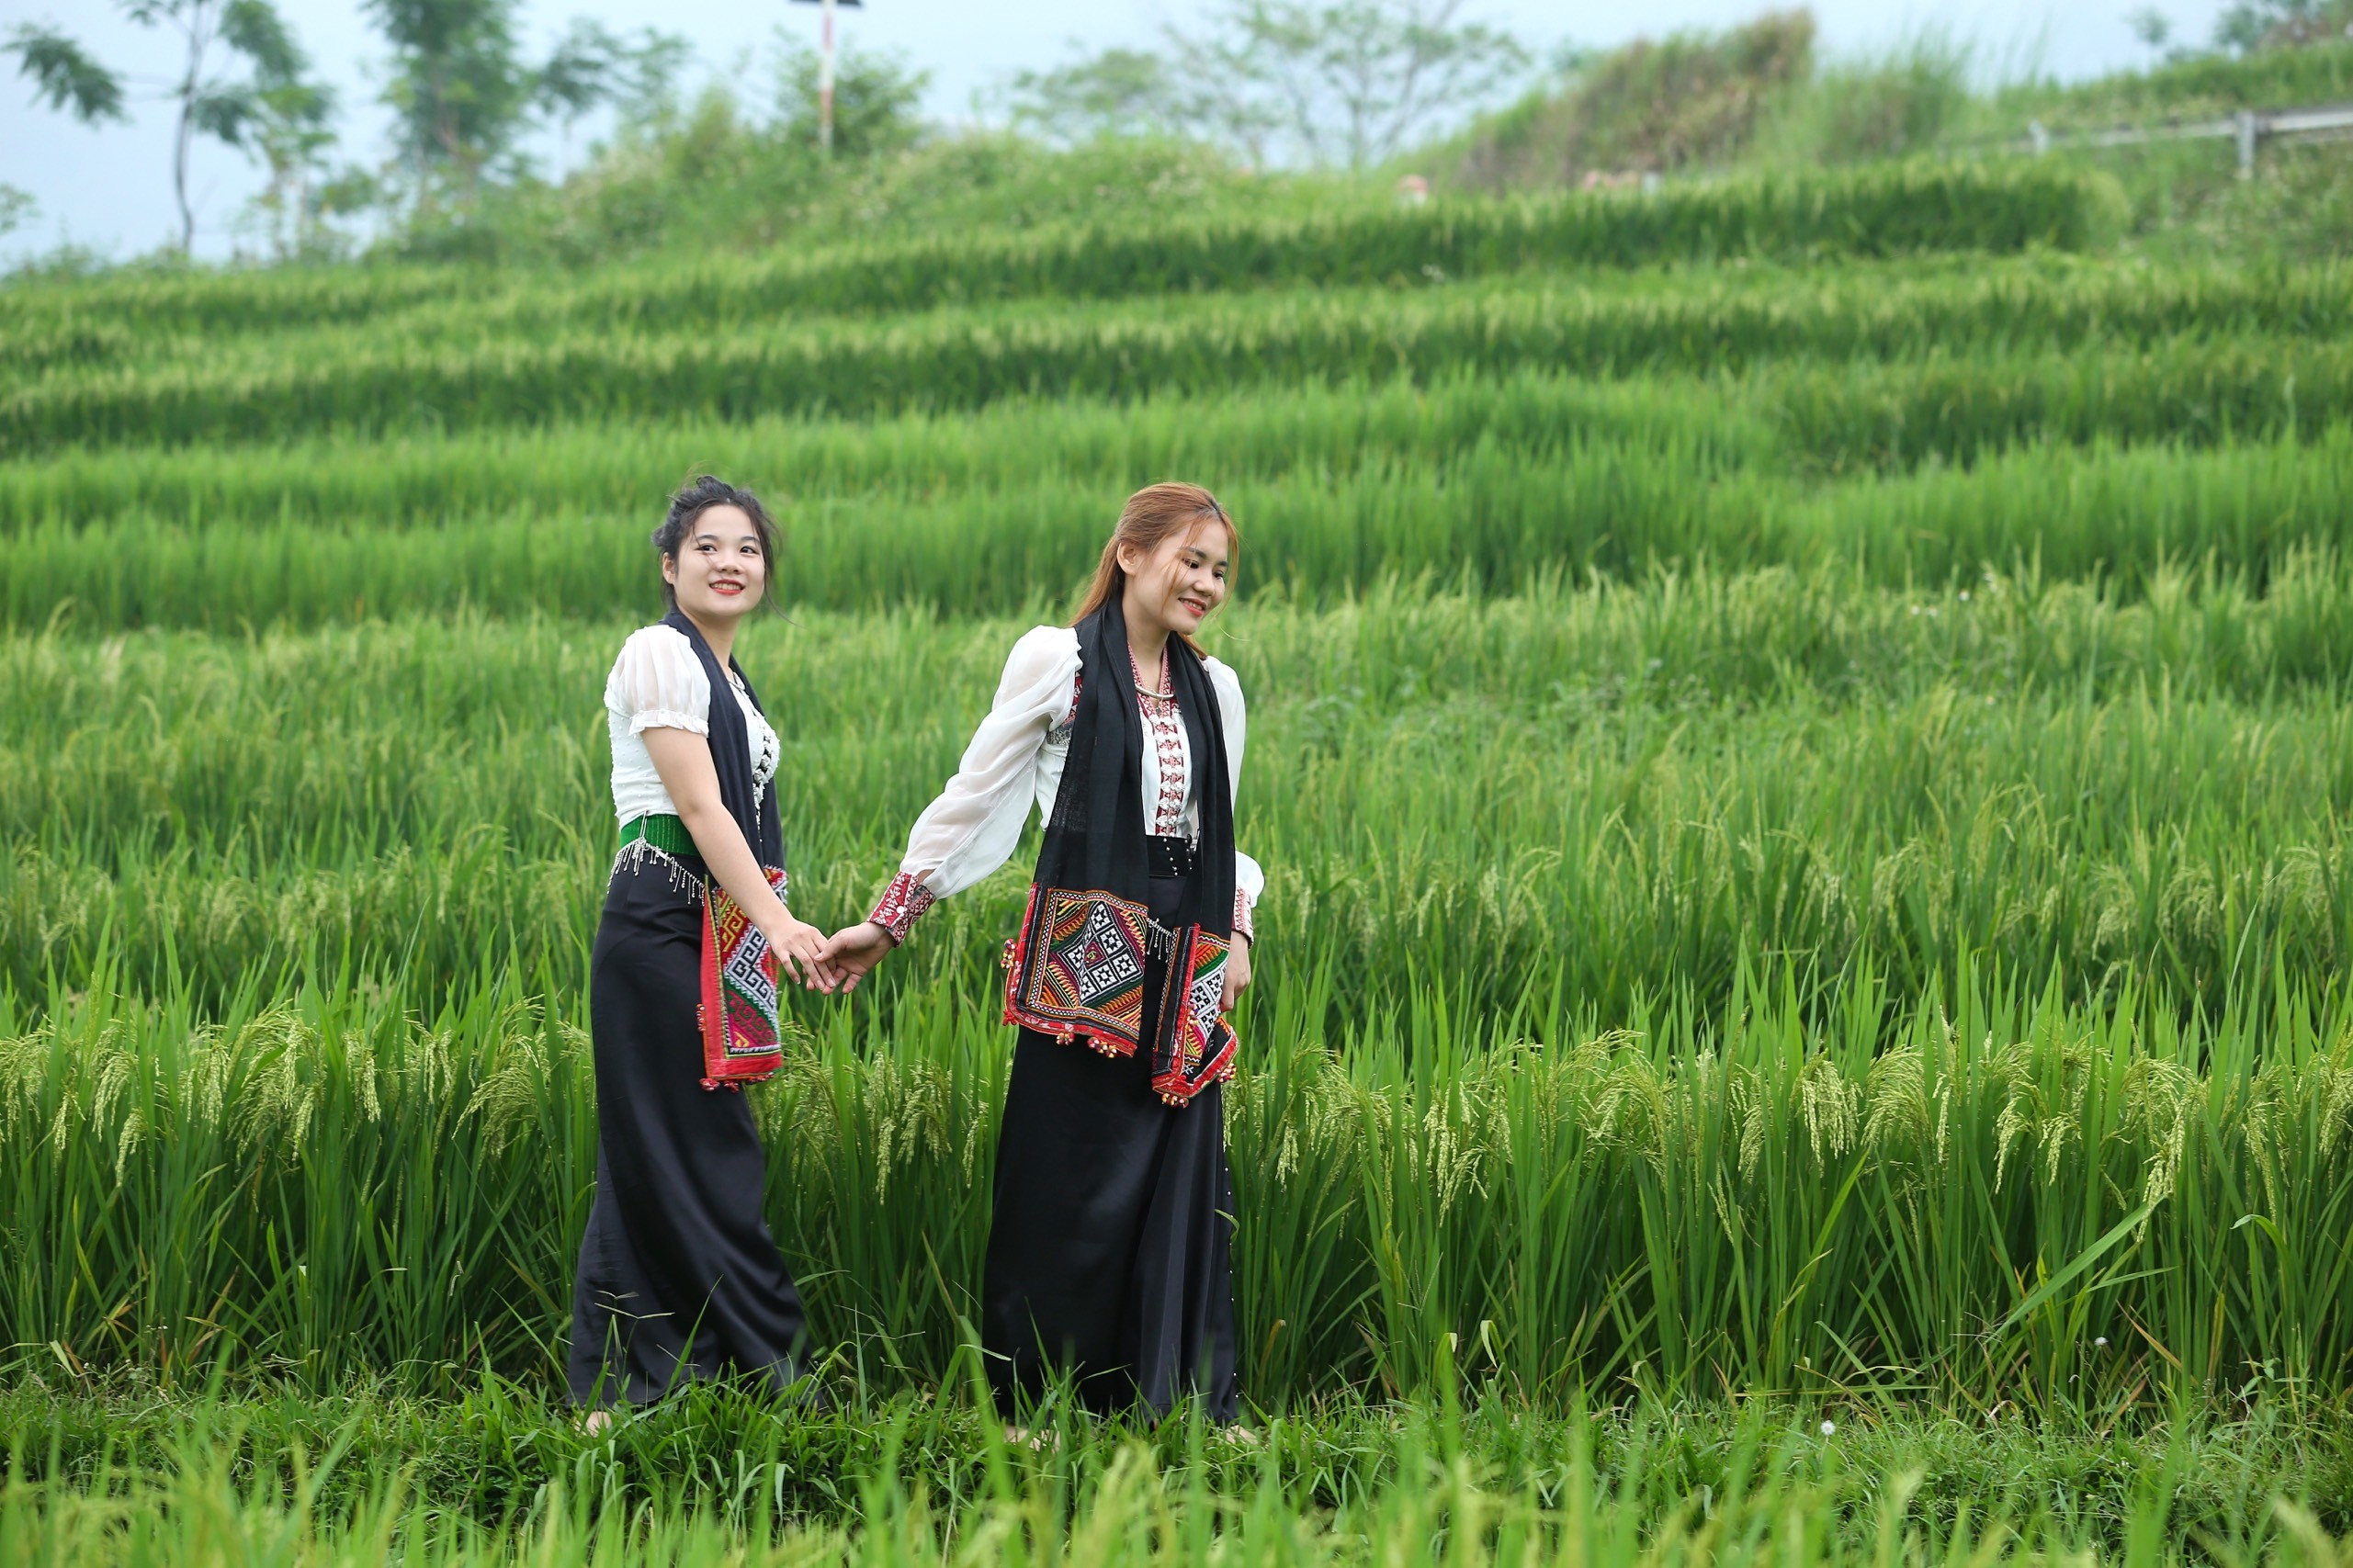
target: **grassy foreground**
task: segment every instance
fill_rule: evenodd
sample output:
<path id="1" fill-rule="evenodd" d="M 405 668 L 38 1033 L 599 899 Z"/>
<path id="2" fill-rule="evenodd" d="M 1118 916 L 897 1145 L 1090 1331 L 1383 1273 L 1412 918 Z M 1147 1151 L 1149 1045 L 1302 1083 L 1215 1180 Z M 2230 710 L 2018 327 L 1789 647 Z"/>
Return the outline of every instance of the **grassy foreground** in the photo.
<path id="1" fill-rule="evenodd" d="M 658 1563 L 667 1565 L 973 1563 L 1510 1564 L 1564 1562 L 1602 1568 L 2076 1562 L 2342 1568 L 2353 1511 L 2353 1452 L 2336 1412 L 2255 1416 L 2200 1411 L 2127 1426 L 2028 1427 L 1997 1412 L 1972 1420 L 1874 1406 L 1630 1406 L 1541 1417 L 1514 1404 L 1340 1406 L 1273 1423 L 1247 1445 L 1182 1417 L 1148 1432 L 1041 1417 L 1055 1441 L 1039 1450 L 1001 1446 L 991 1422 L 955 1400 L 895 1399 L 812 1417 L 705 1392 L 593 1438 L 495 1382 L 453 1404 L 417 1403 L 371 1393 L 161 1400 L 130 1392 L 59 1395 L 21 1383 L 0 1396 L 12 1443 L 0 1489 L 0 1555 L 27 1568 L 92 1564 Z"/>

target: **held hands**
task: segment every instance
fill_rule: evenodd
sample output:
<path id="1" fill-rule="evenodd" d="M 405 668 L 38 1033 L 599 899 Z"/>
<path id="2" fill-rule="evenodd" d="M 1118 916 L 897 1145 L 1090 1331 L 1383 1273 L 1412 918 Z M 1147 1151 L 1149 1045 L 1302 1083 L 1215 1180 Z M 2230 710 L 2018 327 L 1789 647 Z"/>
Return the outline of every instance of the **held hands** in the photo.
<path id="1" fill-rule="evenodd" d="M 820 961 L 831 967 L 839 981 L 839 988 L 844 993 L 854 990 L 860 979 L 872 971 L 897 943 L 883 927 L 870 920 L 843 928 L 824 943 Z"/>
<path id="2" fill-rule="evenodd" d="M 831 995 L 840 988 L 841 976 L 824 958 L 825 936 L 817 927 L 795 919 L 787 912 L 780 924 L 762 930 L 785 975 L 809 987 Z"/>

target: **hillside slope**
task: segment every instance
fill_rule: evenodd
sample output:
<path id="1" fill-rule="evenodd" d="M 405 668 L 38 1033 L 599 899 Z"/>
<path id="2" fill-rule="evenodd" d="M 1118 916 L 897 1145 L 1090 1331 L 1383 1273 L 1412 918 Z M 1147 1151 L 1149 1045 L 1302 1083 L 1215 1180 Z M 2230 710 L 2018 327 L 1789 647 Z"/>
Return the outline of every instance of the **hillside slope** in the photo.
<path id="1" fill-rule="evenodd" d="M 1974 158 L 2021 144 L 2037 121 L 2061 139 L 2060 160 L 2115 175 L 2127 193 L 2134 238 L 2173 253 L 2220 256 L 2254 253 L 2318 259 L 2353 249 L 2353 156 L 2341 143 L 2268 148 L 2254 182 L 2237 180 L 2234 147 L 2222 140 L 2104 149 L 2068 149 L 2069 133 L 2122 126 L 2158 127 L 2235 112 L 2353 102 L 2353 38 L 2174 59 L 2150 68 L 2068 84 L 2036 75 L 1987 89 L 1978 85 L 1980 50 L 1940 34 L 1926 33 L 1880 57 L 1841 61 L 1822 56 L 1808 11 L 1777 12 L 1720 33 L 1680 33 L 1580 61 L 1568 73 L 1455 137 L 1404 161 L 1446 188 L 1526 192 L 1637 183 L 1649 176 L 1823 167 L 1920 155 Z"/>

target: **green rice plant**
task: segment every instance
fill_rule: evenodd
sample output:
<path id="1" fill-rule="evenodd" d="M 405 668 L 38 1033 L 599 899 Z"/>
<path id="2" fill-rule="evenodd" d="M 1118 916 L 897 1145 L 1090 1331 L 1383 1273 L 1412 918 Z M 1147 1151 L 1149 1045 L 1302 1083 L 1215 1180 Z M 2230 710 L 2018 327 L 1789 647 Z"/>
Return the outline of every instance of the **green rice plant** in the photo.
<path id="1" fill-rule="evenodd" d="M 0 364 L 17 370 L 40 361 L 34 346 L 73 331 L 88 334 L 90 360 L 103 362 L 132 350 L 139 336 L 161 331 L 230 332 L 362 321 L 424 305 L 481 296 L 487 278 L 460 270 L 371 264 L 346 267 L 247 268 L 174 273 L 130 272 L 87 278 L 15 281 L 0 294 L 0 324 L 5 326 L 8 352 Z"/>
<path id="2" fill-rule="evenodd" d="M 1805 259 L 2096 247 L 2111 236 L 2113 197 L 2095 179 L 2040 164 L 1978 165 L 1920 163 L 1843 175 L 1766 175 L 1631 196 L 1590 194 L 1500 201 L 1449 200 L 1424 207 L 1379 206 L 1281 217 L 1226 218 L 1148 227 L 1061 229 L 836 247 L 808 257 L 593 278 L 544 316 L 518 291 L 520 311 L 545 323 L 639 328 L 831 310 L 906 310 L 961 300 L 1161 296 L 1252 288 L 1326 288 L 1558 268 L 1633 267 L 1734 257 Z"/>
<path id="3" fill-rule="evenodd" d="M 1963 966 L 1957 989 L 1899 1004 L 1866 978 L 1843 992 L 1844 1020 L 1815 1026 L 1781 981 L 1741 986 L 1720 1013 L 1667 1002 L 1596 1035 L 1566 995 L 1499 1019 L 1436 994 L 1364 1014 L 1345 1037 L 1247 1032 L 1252 1062 L 1230 1095 L 1239 1223 L 1238 1292 L 1252 1398 L 1272 1409 L 1351 1388 L 1415 1393 L 1470 1376 L 1543 1404 L 1604 1385 L 1686 1399 L 1732 1390 L 1823 1399 L 1907 1391 L 1977 1407 L 2006 1400 L 2096 1421 L 2159 1397 L 2200 1401 L 2234 1390 L 2325 1400 L 2353 1371 L 2353 1047 L 2343 1009 L 2291 989 L 2257 1009 L 2231 997 L 2204 1022 L 2134 999 L 2087 1011 Z M 365 1373 L 436 1388 L 487 1368 L 537 1381 L 551 1375 L 594 1159 L 585 1042 L 553 1013 L 485 991 L 421 1017 L 358 990 L 300 989 L 208 1022 L 174 998 L 143 1006 L 104 993 L 101 970 L 87 998 L 44 996 L 44 1020 L 6 1019 L 0 1321 L 25 1359 L 72 1375 L 119 1365 L 184 1382 L 219 1360 L 315 1383 Z M 979 1273 L 990 1145 L 1005 1079 L 1006 1032 L 979 1009 L 938 1001 L 864 1022 L 856 1006 L 826 1013 L 789 1072 L 755 1100 L 775 1170 L 768 1215 L 805 1285 L 819 1335 L 872 1377 L 923 1382 L 952 1375 Z"/>
<path id="4" fill-rule="evenodd" d="M 2339 349 L 2348 296 L 2333 266 L 2254 279 L 2220 274 L 2146 275 L 2031 264 L 1816 284 L 1708 274 L 1639 289 L 1510 282 L 1408 294 L 1341 292 L 1057 307 L 1011 306 L 950 310 L 877 322 L 829 322 L 662 334 L 573 332 L 484 336 L 476 319 L 458 313 L 440 338 L 398 323 L 241 339 L 164 340 L 139 365 L 59 369 L 22 380 L 0 400 L 0 450 L 15 457 L 64 444 L 277 440 L 311 433 L 414 431 L 615 417 L 630 411 L 733 420 L 775 413 L 972 408 L 1010 396 L 1135 396 L 1249 383 L 1499 373 L 1534 367 L 1608 378 L 1675 370 L 1730 373 L 1792 356 L 1872 361 L 2034 348 L 2212 352 L 2189 333 L 2272 349 L 2269 339 L 2294 333 L 2313 354 Z M 2314 405 L 2333 409 L 2326 377 L 2313 377 Z"/>
<path id="5" fill-rule="evenodd" d="M 1086 400 L 1012 400 L 967 414 L 911 413 L 877 421 L 761 417 L 740 423 L 646 419 L 371 441 L 329 436 L 266 447 L 79 447 L 0 466 L 0 533 L 102 523 L 189 527 L 260 524 L 333 524 L 343 536 L 530 511 L 546 518 L 643 516 L 689 470 L 706 467 L 757 483 L 773 501 L 845 502 L 869 497 L 909 507 L 956 496 L 1021 494 L 1055 479 L 1106 485 L 1106 502 L 1164 473 L 1202 472 L 1221 485 L 1295 474 L 1440 467 L 1451 455 L 1479 444 L 1547 462 L 1595 446 L 1657 451 L 1688 473 L 1713 476 L 1781 461 L 1773 434 L 1760 415 L 1691 383 L 1589 382 L 1527 372 L 1485 379 L 1452 377 L 1423 387 L 1397 378 L 1298 388 L 1232 387 L 1200 395 Z M 810 525 L 787 518 L 789 543 L 798 557 Z"/>
<path id="6" fill-rule="evenodd" d="M 2289 434 L 2308 435 L 2340 421 L 2352 363 L 2333 346 L 2310 353 L 2287 344 L 2239 337 L 2211 345 L 2186 339 L 2092 355 L 2018 357 L 2000 367 L 1932 358 L 1901 372 L 1852 365 L 1831 374 L 1787 378 L 1776 386 L 1785 437 L 1827 473 L 1899 468 L 1932 458 L 1971 459 L 2026 440 L 2081 442 L 2099 437 L 2119 441 L 2214 445 Z"/>
<path id="7" fill-rule="evenodd" d="M 2038 118 L 2055 129 L 2109 130 L 2118 125 L 2223 115 L 2240 107 L 2268 110 L 2339 101 L 2353 94 L 2353 42 L 2326 41 L 2307 47 L 2257 51 L 2241 56 L 2200 52 L 2168 61 L 2144 72 L 2121 72 L 2084 83 L 2065 84 L 2047 77 L 2017 82 L 1997 91 L 1985 111 L 1994 135 L 2018 135 L 2028 119 Z"/>
<path id="8" fill-rule="evenodd" d="M 1799 479 L 1764 454 L 1755 466 L 1680 427 L 1624 433 L 1570 425 L 1545 432 L 1545 450 L 1515 449 L 1510 429 L 1481 431 L 1445 451 L 1422 451 L 1418 430 L 1386 451 L 1368 440 L 1323 467 L 1305 451 L 1290 468 L 1264 477 L 1206 453 L 1155 469 L 1129 454 L 1104 457 L 1105 471 L 939 487 L 917 468 L 889 488 L 801 489 L 753 452 L 725 471 L 789 494 L 782 584 L 795 613 L 915 604 L 952 615 L 1011 614 L 1077 586 L 1120 495 L 1156 472 L 1205 474 L 1245 530 L 1245 584 L 1304 606 L 1335 604 L 1385 581 L 1426 574 L 1487 592 L 1522 593 L 1549 581 L 1644 580 L 1671 567 L 1850 569 L 1856 587 L 1968 586 L 1985 575 L 2097 580 L 2129 599 L 2189 561 L 2261 588 L 2301 552 L 2353 547 L 2353 441 L 2346 426 L 2214 446 L 2033 444 L 1957 467 L 1933 461 L 1906 475 Z M 410 520 L 410 491 L 445 481 L 402 472 L 390 453 L 322 460 L 321 486 L 287 468 L 287 505 L 257 519 L 186 495 L 189 521 L 149 512 L 92 523 L 25 525 L 9 538 L 0 621 L 30 630 L 62 625 L 82 634 L 147 627 L 305 626 L 379 616 L 480 615 L 606 621 L 644 606 L 651 560 L 647 540 L 663 472 L 643 458 L 638 504 L 580 517 L 562 493 L 475 500 L 479 509 L 435 524 Z M 368 458 L 382 462 L 387 515 L 311 519 L 332 492 L 363 491 Z M 509 471 L 469 475 L 467 482 L 528 489 L 540 466 L 526 455 Z M 191 490 L 214 467 L 189 462 Z"/>
<path id="9" fill-rule="evenodd" d="M 2134 600 L 2024 577 L 1923 593 L 1861 589 L 1841 570 L 1678 574 L 1495 602 L 1399 583 L 1325 610 L 1246 603 L 1211 643 L 1240 671 L 1253 705 L 1242 805 L 1245 844 L 1271 868 L 1270 931 L 1350 1006 L 1398 1003 L 1423 952 L 1477 953 L 1455 1000 L 1501 1012 L 1555 982 L 1612 1007 L 1680 983 L 1720 1000 L 1745 944 L 1809 955 L 1824 983 L 1864 959 L 1914 988 L 1963 946 L 2089 996 L 2144 973 L 2186 1007 L 2275 962 L 2293 977 L 2332 985 L 2353 929 L 2343 864 L 2345 654 L 2353 592 L 2332 559 L 2292 557 L 2258 594 L 2235 574 L 2156 573 Z M 101 640 L 18 633 L 0 646 L 0 972 L 28 989 L 115 951 L 141 991 L 181 979 L 212 999 L 305 960 L 406 976 L 425 1006 L 501 964 L 574 986 L 614 842 L 598 694 L 627 624 L 457 620 L 227 638 L 152 633 Z M 760 626 L 744 653 L 786 740 L 783 790 L 798 908 L 827 923 L 855 919 L 895 864 L 907 826 L 951 772 L 1020 623 L 946 624 L 888 614 Z M 1024 881 L 1023 851 L 1002 874 L 939 911 L 887 976 L 984 994 Z"/>
<path id="10" fill-rule="evenodd" d="M 190 525 L 143 517 L 100 525 L 28 526 L 8 538 L 0 620 L 34 628 L 62 622 L 82 631 L 152 626 L 305 626 L 372 615 L 465 613 L 609 620 L 644 604 L 653 559 L 647 539 L 665 491 L 650 479 L 637 516 L 579 518 L 549 502 L 407 528 L 211 518 Z M 1278 480 L 1218 479 L 1216 489 L 1247 530 L 1250 578 L 1314 602 L 1386 576 L 1433 571 L 1506 590 L 1540 574 L 1635 565 L 1632 551 L 1686 553 L 1708 525 L 1692 513 L 1719 503 L 1689 482 L 1710 460 L 1707 445 L 1669 438 L 1645 451 L 1570 434 L 1549 461 L 1510 452 L 1482 436 L 1444 462 L 1409 465 L 1374 455 L 1356 472 L 1299 470 Z M 1042 478 L 1028 487 L 924 493 L 800 494 L 786 513 L 785 589 L 796 611 L 919 605 L 955 615 L 1005 613 L 1076 590 L 1125 496 L 1151 469 L 1113 478 Z M 1752 513 L 1780 492 L 1751 481 L 1738 490 Z M 1646 540 L 1645 517 L 1662 525 Z"/>
<path id="11" fill-rule="evenodd" d="M 6 340 L 0 340 L 0 374 L 12 379 L 61 366 L 100 365 L 123 357 L 132 347 L 133 335 L 119 324 L 89 320 L 75 312 L 56 320 L 37 320 L 11 322 Z M 14 304 L 21 296 L 0 295 Z"/>
<path id="12" fill-rule="evenodd" d="M 2136 344 L 2200 330 L 2212 333 L 2341 335 L 2347 314 L 2342 268 L 2330 265 L 2258 269 L 2129 265 L 2043 254 L 2009 259 L 1929 257 L 1826 267 L 1748 264 L 1557 277 L 1533 276 L 1385 286 L 1165 297 L 1102 302 L 1008 301 L 894 312 L 865 320 L 682 319 L 673 323 L 577 324 L 458 302 L 387 320 L 278 332 L 149 334 L 119 370 L 135 373 L 192 363 L 218 371 L 265 371 L 289 358 L 396 346 L 413 352 L 480 352 L 570 343 L 591 336 L 662 350 L 684 339 L 768 342 L 798 330 L 816 341 L 859 344 L 895 325 L 967 333 L 1054 322 L 1102 329 L 1144 320 L 1178 321 L 1196 331 L 1251 330 L 1313 302 L 1348 312 L 1395 311 L 1404 324 L 1473 308 L 1509 314 L 1533 309 L 1572 319 L 1578 339 L 1602 353 L 1644 352 L 1658 342 L 1676 349 L 1704 333 L 1723 364 L 1804 351 L 1831 356 L 1882 355 L 2100 339 Z"/>
<path id="13" fill-rule="evenodd" d="M 2229 581 L 2164 580 L 2127 606 L 2078 585 L 1980 584 L 1973 598 L 1858 594 L 1839 578 L 1683 579 L 1494 603 L 1402 592 L 1322 613 L 1260 607 L 1222 641 L 1258 694 L 1252 757 L 1286 788 L 1245 798 L 1251 844 L 1273 868 L 1268 956 L 1242 1023 L 1253 1064 L 1236 1126 L 1251 1379 L 1268 1391 L 1420 1387 L 1443 1354 L 1537 1397 L 1617 1377 L 1666 1393 L 1890 1383 L 2046 1401 L 2106 1389 L 2325 1384 L 2344 1373 L 2340 1084 L 2342 727 L 2332 705 L 2282 700 L 2282 681 L 2322 680 L 2351 594 L 2317 561 L 2250 595 Z M 608 851 L 597 742 L 549 715 L 546 692 L 592 693 L 619 629 L 431 623 L 255 640 L 17 638 L 7 684 L 11 1082 L 6 1337 L 71 1368 L 125 1359 L 171 1373 L 227 1347 L 243 1362 L 435 1378 L 441 1364 L 543 1368 L 591 1161 L 575 999 L 594 882 Z M 1019 867 L 941 909 L 855 1008 L 800 1010 L 817 1042 L 771 1101 L 777 1215 L 836 1341 L 890 1376 L 941 1375 L 967 1316 L 1004 1035 L 986 1020 L 994 950 L 1019 897 Z M 786 734 L 798 906 L 852 914 L 888 865 L 897 834 L 953 755 L 1012 628 L 884 618 L 764 629 L 755 673 L 828 657 L 872 680 L 770 682 Z"/>
<path id="14" fill-rule="evenodd" d="M 1812 259 L 1944 252 L 2013 252 L 2034 244 L 2079 251 L 2101 243 L 2108 223 L 2098 182 L 2040 163 L 1997 166 L 1923 164 L 1852 173 L 1759 175 L 1628 197 L 1603 194 L 1501 201 L 1448 201 L 1427 207 L 1355 206 L 1299 215 L 1225 216 L 1119 228 L 1069 227 L 837 244 L 809 252 L 637 264 L 574 277 L 471 276 L 440 269 L 254 272 L 14 288 L 0 296 L 0 372 L 119 359 L 144 336 L 382 321 L 418 309 L 457 310 L 504 330 L 648 331 L 741 325 L 831 311 L 919 310 L 957 301 L 1156 296 L 1251 288 L 1327 288 L 1585 266 L 1627 267 L 1738 256 Z"/>

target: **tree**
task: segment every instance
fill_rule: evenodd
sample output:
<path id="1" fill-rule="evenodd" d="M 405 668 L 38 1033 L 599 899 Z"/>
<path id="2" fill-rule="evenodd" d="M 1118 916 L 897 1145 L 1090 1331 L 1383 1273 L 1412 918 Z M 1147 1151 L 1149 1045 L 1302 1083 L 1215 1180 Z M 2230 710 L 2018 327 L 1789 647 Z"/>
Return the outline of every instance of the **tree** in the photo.
<path id="1" fill-rule="evenodd" d="M 1163 57 L 1142 50 L 1111 49 L 1046 72 L 1021 71 L 1012 80 L 1014 122 L 1062 139 L 1080 141 L 1126 134 L 1177 134 L 1189 128 L 1188 107 Z"/>
<path id="2" fill-rule="evenodd" d="M 2353 36 L 2353 6 L 2345 0 L 2235 0 L 2217 20 L 2215 38 L 2218 47 L 2244 54 L 2268 48 L 2304 46 L 2339 36 Z"/>
<path id="3" fill-rule="evenodd" d="M 2153 5 L 2145 5 L 2129 14 L 2124 19 L 2136 39 L 2154 52 L 2163 52 L 2173 37 L 2173 24 L 2170 17 Z"/>
<path id="4" fill-rule="evenodd" d="M 487 166 L 510 152 L 536 113 L 568 126 L 603 103 L 651 104 L 665 100 L 689 50 L 684 39 L 647 28 L 633 40 L 617 36 L 592 20 L 577 19 L 545 63 L 526 65 L 514 36 L 518 0 L 367 0 L 367 7 L 394 49 L 394 75 L 384 97 L 396 113 L 395 145 L 410 165 L 419 203 L 428 201 L 437 181 L 453 181 L 462 205 L 471 206 Z"/>
<path id="5" fill-rule="evenodd" d="M 520 62 L 513 26 L 515 0 L 367 0 L 367 9 L 382 29 L 394 52 L 393 74 L 383 96 L 395 114 L 396 150 L 410 162 L 420 205 L 428 199 L 436 175 L 453 177 L 464 200 L 470 203 L 484 166 L 510 146 L 529 105 L 531 84 Z"/>
<path id="6" fill-rule="evenodd" d="M 122 80 L 74 40 L 51 28 L 27 23 L 12 28 L 5 50 L 18 58 L 20 73 L 34 81 L 36 100 L 51 108 L 69 112 L 85 124 L 128 119 Z"/>
<path id="7" fill-rule="evenodd" d="M 337 140 L 328 123 L 334 109 L 333 93 L 323 87 L 296 80 L 260 91 L 245 141 L 260 156 L 270 176 L 264 191 L 253 199 L 252 211 L 259 217 L 277 254 L 282 261 L 313 248 L 327 209 L 317 177 L 323 170 L 325 154 Z"/>
<path id="8" fill-rule="evenodd" d="M 843 50 L 836 62 L 832 151 L 836 155 L 855 158 L 898 151 L 914 141 L 922 130 L 917 109 L 930 79 L 928 73 L 913 69 L 893 53 L 868 53 L 853 45 Z M 819 141 L 820 53 L 780 29 L 777 36 L 783 51 L 776 130 L 788 142 L 812 147 Z"/>
<path id="9" fill-rule="evenodd" d="M 1175 130 L 1227 142 L 1259 163 L 1281 141 L 1313 164 L 1362 168 L 1394 156 L 1413 134 L 1520 76 L 1531 62 L 1526 49 L 1505 30 L 1460 19 L 1465 0 L 1346 0 L 1318 6 L 1304 0 L 1225 0 L 1197 29 L 1165 28 L 1160 55 L 1114 51 L 1015 79 L 1016 118 L 1063 138 Z"/>
<path id="10" fill-rule="evenodd" d="M 0 184 L 0 237 L 11 232 L 30 220 L 37 205 L 29 194 L 10 186 Z"/>
<path id="11" fill-rule="evenodd" d="M 179 247 L 184 254 L 192 248 L 195 216 L 188 194 L 189 159 L 197 137 L 207 136 L 235 149 L 249 150 L 247 138 L 266 114 L 265 95 L 319 96 L 322 123 L 328 109 L 322 91 L 301 82 L 308 63 L 270 0 L 119 0 L 122 13 L 143 28 L 169 28 L 183 39 L 183 67 L 160 96 L 177 107 L 173 165 L 175 192 L 181 220 Z M 87 123 L 127 118 L 125 79 L 56 29 L 27 24 L 14 29 L 6 49 L 18 58 L 20 73 L 35 80 L 37 98 Z M 228 74 L 215 73 L 216 60 L 224 53 L 241 62 Z"/>
<path id="12" fill-rule="evenodd" d="M 222 39 L 253 62 L 253 77 L 241 93 L 209 99 L 208 130 L 229 145 L 240 147 L 263 162 L 270 179 L 255 206 L 278 217 L 275 236 L 281 257 L 300 249 L 317 217 L 309 197 L 312 176 L 337 139 L 331 126 L 336 102 L 332 89 L 307 78 L 311 62 L 277 14 L 265 5 L 233 0 L 223 17 Z"/>
<path id="13" fill-rule="evenodd" d="M 537 75 L 536 98 L 542 109 L 568 128 L 597 107 L 609 103 L 618 108 L 625 124 L 644 124 L 676 106 L 676 82 L 692 53 L 685 39 L 647 28 L 633 38 L 614 33 L 591 17 L 577 17 Z"/>

